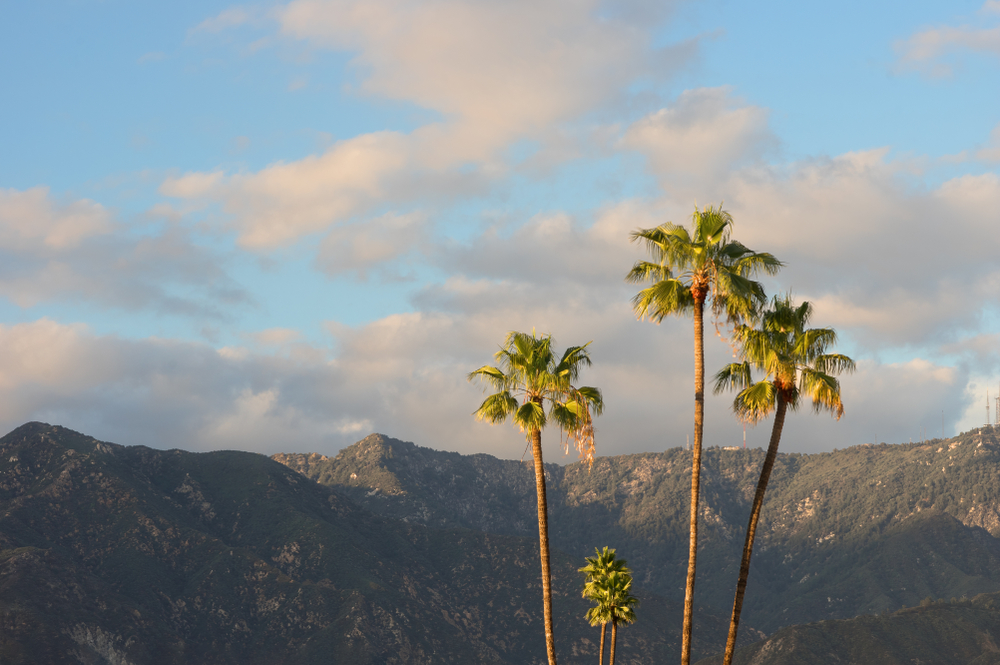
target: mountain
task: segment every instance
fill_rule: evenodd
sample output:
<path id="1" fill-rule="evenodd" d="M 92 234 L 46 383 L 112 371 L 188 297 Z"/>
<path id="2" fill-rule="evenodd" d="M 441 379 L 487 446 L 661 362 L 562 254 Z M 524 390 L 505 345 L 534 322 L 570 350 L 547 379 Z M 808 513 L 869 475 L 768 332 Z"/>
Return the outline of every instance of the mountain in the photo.
<path id="1" fill-rule="evenodd" d="M 124 665 L 221 664 L 540 663 L 544 660 L 537 537 L 486 533 L 448 524 L 436 529 L 380 515 L 262 455 L 231 451 L 196 454 L 106 443 L 60 427 L 30 422 L 0 439 L 0 664 L 74 663 Z M 639 622 L 620 631 L 620 657 L 633 663 L 673 662 L 679 652 L 680 604 L 643 591 Z M 565 658 L 595 658 L 599 631 L 582 621 L 587 604 L 580 596 L 579 558 L 555 552 L 552 560 L 558 648 Z M 698 614 L 696 652 L 705 657 L 721 648 L 726 622 L 718 615 Z"/>
<path id="2" fill-rule="evenodd" d="M 852 617 L 917 605 L 924 597 L 958 597 L 1000 591 L 1000 457 L 999 428 L 984 427 L 950 439 L 898 445 L 864 445 L 822 454 L 779 454 L 770 482 L 757 539 L 741 625 L 772 632 L 790 624 Z M 433 527 L 461 527 L 499 534 L 530 536 L 534 529 L 535 503 L 532 472 L 527 463 L 438 451 L 374 434 L 330 457 L 284 454 L 273 457 L 378 514 Z M 590 472 L 583 464 L 546 465 L 552 545 L 578 559 L 605 545 L 615 547 L 629 562 L 641 587 L 674 600 L 682 599 L 686 565 L 690 454 L 678 448 L 663 452 L 598 458 Z M 707 448 L 704 457 L 697 599 L 726 616 L 730 609 L 749 508 L 763 456 L 763 450 Z"/>
<path id="3" fill-rule="evenodd" d="M 855 665 L 1000 665 L 1000 594 L 980 594 L 972 599 L 933 602 L 929 597 L 917 607 L 845 620 L 832 620 L 788 627 L 751 646 L 737 650 L 733 660 L 734 665 L 802 665 L 848 663 Z M 721 655 L 699 661 L 696 665 L 722 665 Z"/>

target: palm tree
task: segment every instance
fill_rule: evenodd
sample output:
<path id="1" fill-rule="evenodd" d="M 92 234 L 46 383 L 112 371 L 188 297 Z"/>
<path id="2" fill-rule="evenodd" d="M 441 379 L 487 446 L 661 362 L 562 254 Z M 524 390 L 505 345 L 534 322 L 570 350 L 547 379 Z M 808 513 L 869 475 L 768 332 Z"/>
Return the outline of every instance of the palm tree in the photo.
<path id="1" fill-rule="evenodd" d="M 787 410 L 797 410 L 801 396 L 810 398 L 815 412 L 830 411 L 839 419 L 844 411 L 837 374 L 855 370 L 855 363 L 846 355 L 826 352 L 838 339 L 833 328 L 806 329 L 813 310 L 809 302 L 795 306 L 789 295 L 774 298 L 769 309 L 762 314 L 759 330 L 743 324 L 735 330 L 734 339 L 743 361 L 727 365 L 715 377 L 715 393 L 730 389 L 739 389 L 732 408 L 743 421 L 757 422 L 774 412 L 775 416 L 768 448 L 760 474 L 747 529 L 724 660 L 724 665 L 731 665 L 740 616 L 747 581 L 755 534 L 769 478 L 776 456 Z M 764 371 L 765 379 L 753 383 L 751 367 Z"/>
<path id="2" fill-rule="evenodd" d="M 526 436 L 532 448 L 536 485 L 546 645 L 549 665 L 556 665 L 556 660 L 552 622 L 546 490 L 541 443 L 541 431 L 551 419 L 561 427 L 566 448 L 572 441 L 583 458 L 592 464 L 594 456 L 594 434 L 592 418 L 604 411 L 601 393 L 597 388 L 573 386 L 582 367 L 591 365 L 591 361 L 585 345 L 568 348 L 558 360 L 552 349 L 553 341 L 550 335 L 537 336 L 533 333 L 510 332 L 495 357 L 499 366 L 484 366 L 468 374 L 469 380 L 479 379 L 496 391 L 485 399 L 474 415 L 479 419 L 495 424 L 504 422 L 509 416 Z M 545 410 L 546 401 L 550 406 L 547 414 Z"/>
<path id="3" fill-rule="evenodd" d="M 601 625 L 601 633 L 599 657 L 599 665 L 603 662 L 607 622 L 612 621 L 607 605 L 602 602 L 603 592 L 602 585 L 611 572 L 628 572 L 626 560 L 616 558 L 616 550 L 604 546 L 603 551 L 595 549 L 596 557 L 584 557 L 588 565 L 578 570 L 585 575 L 583 597 L 596 601 L 596 606 L 588 610 L 586 617 L 592 626 Z"/>
<path id="4" fill-rule="evenodd" d="M 602 624 L 601 660 L 603 658 L 604 628 L 610 621 L 612 628 L 609 665 L 614 665 L 616 652 L 617 628 L 619 623 L 628 624 L 634 622 L 636 618 L 634 608 L 640 602 L 630 592 L 633 579 L 628 569 L 613 570 L 592 582 L 589 586 L 589 597 L 597 604 L 588 610 L 586 617 L 592 626 Z"/>
<path id="5" fill-rule="evenodd" d="M 695 409 L 690 511 L 690 537 L 682 638 L 682 665 L 689 665 L 690 659 L 698 531 L 698 517 L 704 410 L 704 308 L 708 299 L 716 317 L 723 316 L 732 323 L 753 319 L 755 312 L 766 300 L 763 289 L 752 277 L 760 271 L 774 275 L 783 264 L 769 253 L 758 253 L 731 239 L 732 217 L 720 207 L 694 211 L 692 231 L 672 223 L 633 232 L 630 239 L 644 243 L 654 260 L 637 262 L 625 279 L 631 283 L 653 283 L 632 298 L 633 308 L 639 318 L 648 318 L 658 323 L 667 315 L 694 315 Z"/>

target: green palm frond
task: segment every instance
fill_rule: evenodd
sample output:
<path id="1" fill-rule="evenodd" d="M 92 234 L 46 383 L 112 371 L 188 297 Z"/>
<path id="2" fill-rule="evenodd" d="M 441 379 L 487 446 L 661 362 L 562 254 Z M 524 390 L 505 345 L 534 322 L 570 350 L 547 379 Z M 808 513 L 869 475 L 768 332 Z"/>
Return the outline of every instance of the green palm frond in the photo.
<path id="1" fill-rule="evenodd" d="M 755 423 L 776 409 L 779 391 L 789 410 L 798 409 L 800 395 L 808 397 L 816 411 L 830 410 L 838 419 L 843 413 L 839 382 L 834 376 L 855 370 L 855 362 L 845 355 L 825 352 L 837 341 L 836 332 L 830 328 L 807 328 L 813 309 L 808 301 L 795 305 L 789 295 L 773 298 L 769 308 L 761 313 L 757 328 L 742 324 L 734 330 L 733 339 L 743 362 L 727 365 L 716 376 L 715 393 L 730 389 L 739 390 L 732 408 L 741 420 Z M 765 379 L 751 385 L 750 368 L 755 368 L 764 373 Z"/>
<path id="2" fill-rule="evenodd" d="M 640 261 L 635 263 L 633 267 L 626 277 L 626 282 L 633 283 L 656 282 L 675 278 L 670 268 L 660 264 L 646 261 Z"/>
<path id="3" fill-rule="evenodd" d="M 488 396 L 474 414 L 477 419 L 494 424 L 502 423 L 518 410 L 518 401 L 507 391 L 505 390 Z"/>
<path id="4" fill-rule="evenodd" d="M 756 423 L 765 418 L 775 409 L 777 397 L 777 391 L 773 383 L 768 381 L 759 381 L 748 386 L 740 391 L 734 400 L 733 409 L 739 419 L 749 423 Z"/>
<path id="5" fill-rule="evenodd" d="M 495 355 L 498 366 L 485 366 L 468 374 L 468 380 L 479 380 L 497 392 L 486 398 L 475 414 L 478 419 L 498 424 L 509 418 L 529 437 L 543 429 L 551 418 L 560 426 L 567 451 L 571 443 L 581 455 L 591 466 L 596 457 L 593 418 L 602 413 L 604 404 L 600 390 L 592 387 L 577 387 L 573 385 L 583 367 L 591 366 L 588 344 L 570 347 L 557 359 L 553 351 L 554 343 L 550 335 L 511 331 Z M 544 411 L 546 402 L 549 406 L 549 415 Z"/>
<path id="6" fill-rule="evenodd" d="M 829 374 L 809 368 L 804 368 L 801 373 L 800 382 L 800 389 L 801 393 L 808 395 L 812 401 L 813 407 L 816 412 L 826 410 L 832 412 L 839 421 L 845 411 L 841 399 L 839 380 Z"/>
<path id="7" fill-rule="evenodd" d="M 856 367 L 854 361 L 850 358 L 841 354 L 826 354 L 815 357 L 814 361 L 814 365 L 817 371 L 833 374 L 839 374 L 847 372 L 853 372 Z"/>
<path id="8" fill-rule="evenodd" d="M 521 430 L 529 434 L 534 431 L 543 429 L 547 423 L 547 419 L 544 409 L 540 403 L 529 401 L 521 405 L 513 415 L 514 423 L 519 426 Z"/>
<path id="9" fill-rule="evenodd" d="M 666 223 L 654 228 L 636 230 L 630 236 L 632 241 L 643 243 L 652 261 L 637 262 L 625 278 L 629 283 L 652 283 L 631 299 L 636 316 L 659 322 L 667 315 L 686 314 L 696 306 L 693 288 L 709 287 L 715 317 L 723 316 L 730 323 L 754 319 L 755 313 L 763 306 L 765 299 L 763 288 L 750 278 L 758 272 L 773 274 L 783 265 L 770 254 L 754 252 L 740 243 L 730 239 L 733 222 L 731 215 L 720 207 L 695 210 L 692 219 L 692 233 L 682 226 Z M 687 292 L 687 297 L 682 297 L 680 292 Z"/>
<path id="10" fill-rule="evenodd" d="M 691 294 L 689 286 L 679 279 L 667 278 L 656 281 L 653 285 L 642 290 L 632 298 L 633 308 L 638 318 L 647 318 L 658 323 L 668 315 L 683 314 L 693 309 L 695 302 Z"/>
<path id="11" fill-rule="evenodd" d="M 741 363 L 731 363 L 727 365 L 716 374 L 713 392 L 716 394 L 732 389 L 741 390 L 750 385 L 752 381 L 752 376 L 750 364 L 746 361 Z"/>
<path id="12" fill-rule="evenodd" d="M 468 380 L 479 379 L 491 386 L 494 390 L 501 391 L 507 390 L 510 385 L 509 377 L 498 368 L 491 366 L 484 366 L 468 374 Z"/>
<path id="13" fill-rule="evenodd" d="M 633 578 L 625 560 L 617 558 L 615 550 L 604 547 L 603 551 L 595 549 L 597 556 L 586 558 L 588 565 L 578 570 L 585 575 L 583 596 L 596 604 L 587 611 L 585 617 L 592 626 L 613 622 L 626 624 L 635 621 L 634 608 L 640 603 L 631 593 Z"/>

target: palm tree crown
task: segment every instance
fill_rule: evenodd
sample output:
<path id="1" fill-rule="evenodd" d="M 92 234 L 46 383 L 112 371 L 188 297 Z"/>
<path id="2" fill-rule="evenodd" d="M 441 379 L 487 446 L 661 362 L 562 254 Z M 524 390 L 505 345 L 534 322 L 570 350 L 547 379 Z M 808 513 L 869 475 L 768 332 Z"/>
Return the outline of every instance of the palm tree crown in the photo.
<path id="1" fill-rule="evenodd" d="M 595 453 L 593 418 L 603 412 L 603 402 L 600 390 L 590 386 L 576 387 L 572 384 L 578 377 L 582 367 L 592 365 L 586 345 L 569 347 L 557 361 L 551 336 L 511 331 L 495 356 L 498 366 L 484 366 L 470 373 L 469 380 L 479 379 L 497 390 L 485 399 L 474 415 L 479 419 L 498 425 L 510 416 L 530 440 L 532 432 L 543 430 L 550 419 L 560 426 L 567 449 L 571 442 L 587 462 L 592 465 Z M 545 412 L 544 403 L 549 402 L 549 412 Z"/>
<path id="2" fill-rule="evenodd" d="M 748 422 L 758 422 L 777 409 L 780 399 L 792 412 L 798 409 L 801 396 L 806 395 L 816 412 L 831 411 L 838 420 L 844 411 L 837 374 L 854 371 L 855 363 L 846 355 L 826 352 L 837 340 L 836 332 L 831 328 L 806 329 L 814 308 L 808 301 L 795 306 L 789 295 L 774 298 L 769 309 L 762 314 L 759 329 L 743 324 L 736 328 L 733 338 L 744 361 L 729 364 L 715 376 L 715 393 L 729 389 L 739 389 L 732 408 L 740 418 Z M 752 381 L 752 367 L 764 372 L 764 378 L 756 383 Z"/>
<path id="3" fill-rule="evenodd" d="M 585 575 L 585 580 L 583 594 L 584 599 L 593 597 L 591 591 L 595 582 L 602 579 L 612 572 L 627 571 L 627 560 L 617 558 L 615 549 L 611 549 L 606 546 L 601 550 L 595 549 L 596 557 L 585 557 L 587 565 L 579 569 L 579 572 Z"/>
<path id="4" fill-rule="evenodd" d="M 755 252 L 731 238 L 733 220 L 730 214 L 720 208 L 708 208 L 694 213 L 692 230 L 670 222 L 651 229 L 641 229 L 631 233 L 631 239 L 644 244 L 654 260 L 636 262 L 626 278 L 630 283 L 653 282 L 631 300 L 637 316 L 660 322 L 667 315 L 692 313 L 711 297 L 713 314 L 726 316 L 731 322 L 753 318 L 754 311 L 765 302 L 764 288 L 750 277 L 761 271 L 774 275 L 783 264 L 770 254 Z"/>

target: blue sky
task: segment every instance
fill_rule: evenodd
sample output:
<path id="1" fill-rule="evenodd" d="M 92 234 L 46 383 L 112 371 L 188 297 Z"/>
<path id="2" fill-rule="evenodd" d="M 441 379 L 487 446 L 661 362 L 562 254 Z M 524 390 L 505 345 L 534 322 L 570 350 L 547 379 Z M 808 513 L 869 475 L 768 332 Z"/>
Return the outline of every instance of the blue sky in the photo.
<path id="1" fill-rule="evenodd" d="M 667 221 L 686 222 L 695 206 L 724 203 L 736 220 L 735 238 L 788 264 L 767 286 L 815 302 L 815 324 L 836 327 L 860 371 L 844 380 L 846 415 L 840 422 L 804 411 L 790 420 L 782 449 L 809 452 L 873 441 L 907 441 L 976 427 L 985 421 L 986 392 L 999 389 L 1000 217 L 1000 2 L 807 5 L 802 3 L 533 1 L 298 0 L 285 4 L 77 2 L 0 3 L 0 78 L 5 86 L 0 125 L 0 427 L 39 418 L 107 439 L 163 447 L 333 452 L 375 430 L 441 449 L 520 456 L 517 430 L 483 425 L 470 418 L 482 395 L 464 376 L 488 361 L 508 330 L 537 328 L 566 345 L 592 340 L 594 366 L 584 379 L 604 389 L 608 409 L 598 424 L 598 447 L 604 455 L 683 446 L 691 429 L 691 325 L 681 318 L 658 326 L 634 320 L 623 275 L 642 255 L 627 233 Z M 730 445 L 743 439 L 723 397 L 709 399 L 706 444 Z M 728 361 L 726 344 L 708 340 L 709 372 Z M 766 426 L 748 431 L 749 445 L 764 445 Z"/>

